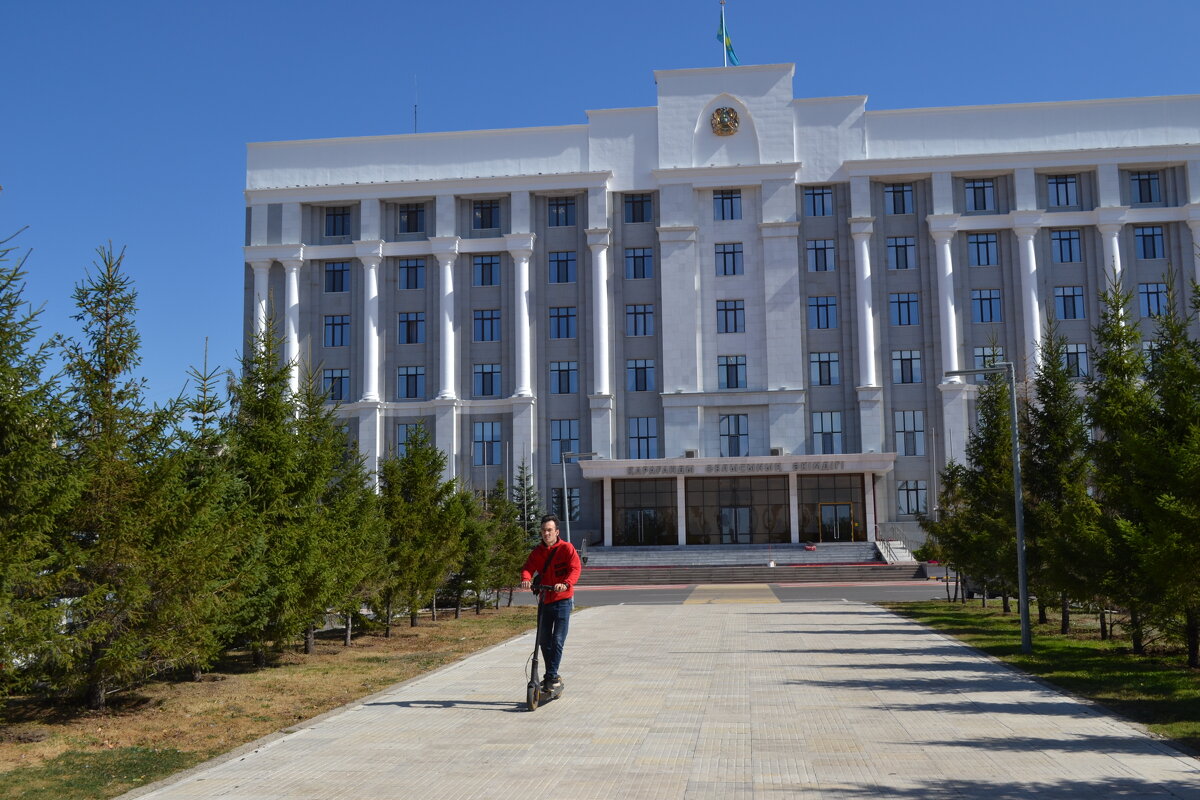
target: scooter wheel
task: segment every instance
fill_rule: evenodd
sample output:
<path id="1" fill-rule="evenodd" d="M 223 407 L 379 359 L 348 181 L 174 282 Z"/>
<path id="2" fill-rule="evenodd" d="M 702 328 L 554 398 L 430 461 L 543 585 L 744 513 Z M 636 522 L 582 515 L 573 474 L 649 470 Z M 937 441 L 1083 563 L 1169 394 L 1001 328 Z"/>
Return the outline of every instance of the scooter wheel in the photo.
<path id="1" fill-rule="evenodd" d="M 541 694 L 540 689 L 536 684 L 531 683 L 527 688 L 526 704 L 529 711 L 533 711 L 537 709 L 541 698 L 540 695 Z"/>

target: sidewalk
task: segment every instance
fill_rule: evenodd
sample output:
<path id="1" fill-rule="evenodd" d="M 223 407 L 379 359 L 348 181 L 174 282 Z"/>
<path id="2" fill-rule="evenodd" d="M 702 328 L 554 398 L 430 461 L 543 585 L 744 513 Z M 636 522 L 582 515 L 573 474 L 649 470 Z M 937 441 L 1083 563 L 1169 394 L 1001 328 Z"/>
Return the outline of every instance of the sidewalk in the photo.
<path id="1" fill-rule="evenodd" d="M 563 665 L 565 696 L 531 713 L 524 711 L 524 666 L 533 644 L 529 634 L 361 702 L 223 761 L 212 762 L 140 797 L 156 800 L 334 800 L 500 798 L 584 800 L 588 798 L 720 798 L 921 799 L 1200 798 L 1200 760 L 1187 757 L 1129 725 L 1016 674 L 985 656 L 873 606 L 848 603 L 770 603 L 744 586 L 731 596 L 712 591 L 683 605 L 606 606 L 587 609 L 574 616 Z"/>

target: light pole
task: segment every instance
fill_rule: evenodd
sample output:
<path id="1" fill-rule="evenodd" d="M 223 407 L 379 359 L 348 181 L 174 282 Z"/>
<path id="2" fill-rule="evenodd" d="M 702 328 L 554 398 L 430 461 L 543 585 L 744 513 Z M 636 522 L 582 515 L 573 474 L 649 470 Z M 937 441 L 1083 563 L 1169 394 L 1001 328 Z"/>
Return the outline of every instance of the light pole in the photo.
<path id="1" fill-rule="evenodd" d="M 989 367 L 945 372 L 946 377 L 957 376 L 1006 373 L 1010 398 L 1010 419 L 1014 491 L 1014 507 L 1016 534 L 1021 652 L 1027 654 L 1032 653 L 1032 647 L 1029 612 L 1023 509 L 1016 388 L 1015 365 L 1012 361 L 1000 361 Z"/>
<path id="2" fill-rule="evenodd" d="M 567 489 L 566 476 L 566 463 L 568 458 L 592 457 L 598 454 L 595 452 L 563 452 L 559 454 L 562 467 L 562 497 L 563 515 L 565 523 L 566 542 L 571 543 L 570 532 L 570 514 L 571 512 Z"/>

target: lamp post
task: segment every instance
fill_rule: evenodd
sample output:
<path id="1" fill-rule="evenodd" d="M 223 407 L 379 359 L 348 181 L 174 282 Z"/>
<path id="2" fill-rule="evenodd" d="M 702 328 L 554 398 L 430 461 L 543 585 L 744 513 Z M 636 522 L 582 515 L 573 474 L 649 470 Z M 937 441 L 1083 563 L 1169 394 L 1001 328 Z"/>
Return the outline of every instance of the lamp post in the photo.
<path id="1" fill-rule="evenodd" d="M 1010 420 L 1014 491 L 1014 508 L 1016 533 L 1019 609 L 1021 636 L 1021 653 L 1028 654 L 1032 652 L 1028 594 L 1021 476 L 1016 388 L 1015 365 L 1012 361 L 1000 361 L 989 367 L 945 372 L 946 377 L 956 376 L 1006 373 L 1010 398 Z"/>
<path id="2" fill-rule="evenodd" d="M 563 452 L 559 454 L 562 467 L 562 495 L 563 515 L 566 527 L 565 530 L 567 543 L 571 543 L 570 532 L 570 514 L 571 512 L 567 489 L 566 476 L 566 463 L 568 458 L 574 458 L 591 457 L 598 454 L 595 452 Z"/>

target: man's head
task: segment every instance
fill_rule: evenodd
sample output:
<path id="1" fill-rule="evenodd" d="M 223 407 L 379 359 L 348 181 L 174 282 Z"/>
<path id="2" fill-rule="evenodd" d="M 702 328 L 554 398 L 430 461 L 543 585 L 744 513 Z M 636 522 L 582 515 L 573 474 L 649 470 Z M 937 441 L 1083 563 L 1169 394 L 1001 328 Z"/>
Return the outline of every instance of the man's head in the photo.
<path id="1" fill-rule="evenodd" d="M 559 540 L 559 520 L 554 514 L 547 514 L 541 518 L 541 536 L 543 543 L 547 546 L 552 546 Z"/>

